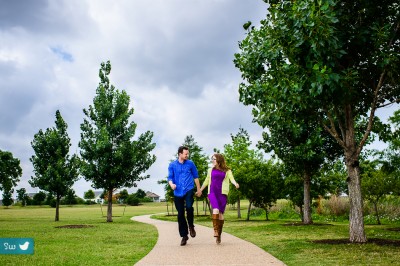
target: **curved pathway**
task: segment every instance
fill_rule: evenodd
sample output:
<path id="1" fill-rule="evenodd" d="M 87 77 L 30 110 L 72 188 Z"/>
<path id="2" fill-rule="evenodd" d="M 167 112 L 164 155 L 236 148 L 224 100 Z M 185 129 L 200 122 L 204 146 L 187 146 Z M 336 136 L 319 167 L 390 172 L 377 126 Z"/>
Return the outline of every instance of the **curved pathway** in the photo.
<path id="1" fill-rule="evenodd" d="M 181 237 L 179 235 L 177 222 L 173 222 L 151 219 L 149 215 L 131 217 L 135 221 L 151 224 L 157 227 L 159 236 L 156 244 L 149 254 L 136 263 L 137 266 L 146 265 L 285 265 L 284 263 L 255 245 L 227 233 L 223 232 L 221 236 L 222 240 L 221 244 L 217 245 L 213 236 L 213 229 L 205 226 L 195 225 L 197 236 L 191 239 L 190 235 L 186 246 L 180 246 Z"/>

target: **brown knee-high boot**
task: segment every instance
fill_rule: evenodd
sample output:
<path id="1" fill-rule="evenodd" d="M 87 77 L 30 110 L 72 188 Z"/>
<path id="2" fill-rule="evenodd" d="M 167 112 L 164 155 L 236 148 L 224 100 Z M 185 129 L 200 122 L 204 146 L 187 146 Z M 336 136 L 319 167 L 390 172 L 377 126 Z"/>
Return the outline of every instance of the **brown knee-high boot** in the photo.
<path id="1" fill-rule="evenodd" d="M 225 220 L 218 220 L 218 235 L 216 241 L 217 244 L 220 244 L 221 242 L 221 237 L 224 221 Z"/>
<path id="2" fill-rule="evenodd" d="M 218 224 L 219 220 L 219 214 L 212 214 L 212 218 L 214 231 L 214 237 L 218 237 L 218 228 L 219 222 Z"/>

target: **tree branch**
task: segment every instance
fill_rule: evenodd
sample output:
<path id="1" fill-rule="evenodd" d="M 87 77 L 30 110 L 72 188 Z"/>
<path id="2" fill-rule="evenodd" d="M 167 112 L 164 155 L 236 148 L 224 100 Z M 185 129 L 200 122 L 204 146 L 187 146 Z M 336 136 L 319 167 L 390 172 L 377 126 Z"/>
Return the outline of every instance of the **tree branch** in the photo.
<path id="1" fill-rule="evenodd" d="M 368 121 L 367 128 L 364 134 L 362 139 L 359 144 L 357 150 L 357 155 L 359 155 L 360 154 L 362 149 L 365 144 L 366 140 L 367 140 L 372 129 L 373 121 L 375 116 L 375 112 L 377 107 L 378 95 L 380 90 L 382 86 L 387 72 L 385 68 L 380 76 L 379 81 L 374 91 L 374 98 L 371 105 L 371 110 Z"/>
<path id="2" fill-rule="evenodd" d="M 324 123 L 322 121 L 322 125 L 326 131 L 334 137 L 334 138 L 339 144 L 343 149 L 346 149 L 345 144 L 343 141 L 339 136 L 339 135 L 336 130 L 333 118 L 332 117 L 329 112 L 325 109 L 324 110 L 327 116 L 329 121 L 330 121 L 330 127 L 329 127 Z"/>

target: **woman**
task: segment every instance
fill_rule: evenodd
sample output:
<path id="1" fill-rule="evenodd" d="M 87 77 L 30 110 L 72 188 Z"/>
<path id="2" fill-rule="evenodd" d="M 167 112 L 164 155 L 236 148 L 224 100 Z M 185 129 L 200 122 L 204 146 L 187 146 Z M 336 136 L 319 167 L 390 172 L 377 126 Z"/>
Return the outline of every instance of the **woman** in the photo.
<path id="1" fill-rule="evenodd" d="M 232 182 L 238 190 L 239 185 L 233 177 L 232 172 L 227 166 L 224 157 L 220 154 L 217 153 L 212 156 L 212 163 L 213 167 L 208 170 L 207 176 L 199 192 L 195 194 L 200 197 L 205 187 L 208 186 L 208 196 L 212 209 L 212 218 L 214 230 L 214 237 L 216 237 L 216 242 L 217 244 L 221 243 L 221 235 L 224 222 L 224 214 L 227 202 L 227 196 L 229 192 L 229 182 Z"/>

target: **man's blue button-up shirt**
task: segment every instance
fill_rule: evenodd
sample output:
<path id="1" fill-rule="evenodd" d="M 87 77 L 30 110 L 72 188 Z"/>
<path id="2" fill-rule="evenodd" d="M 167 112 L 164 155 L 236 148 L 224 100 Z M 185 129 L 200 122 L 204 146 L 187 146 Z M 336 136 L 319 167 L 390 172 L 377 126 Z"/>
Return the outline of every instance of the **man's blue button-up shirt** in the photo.
<path id="1" fill-rule="evenodd" d="M 190 160 L 186 160 L 181 164 L 177 159 L 169 164 L 168 171 L 168 181 L 172 180 L 172 182 L 176 185 L 176 189 L 174 191 L 174 195 L 178 197 L 182 197 L 190 190 L 194 189 L 194 179 L 198 178 L 198 172 L 196 167 L 194 163 Z"/>

